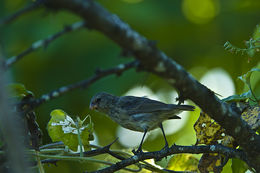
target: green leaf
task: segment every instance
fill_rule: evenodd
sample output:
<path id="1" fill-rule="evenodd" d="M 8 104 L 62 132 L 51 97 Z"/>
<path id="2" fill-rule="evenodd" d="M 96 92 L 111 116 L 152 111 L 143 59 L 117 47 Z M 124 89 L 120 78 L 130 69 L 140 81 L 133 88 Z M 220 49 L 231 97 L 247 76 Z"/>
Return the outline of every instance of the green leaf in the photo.
<path id="1" fill-rule="evenodd" d="M 252 97 L 252 94 L 250 90 L 248 92 L 244 93 L 243 93 L 240 95 L 233 95 L 226 98 L 222 99 L 222 101 L 227 102 L 234 102 L 245 101 L 251 97 Z"/>
<path id="2" fill-rule="evenodd" d="M 253 39 L 255 39 L 255 40 L 260 38 L 260 25 L 257 25 L 253 35 Z"/>
<path id="3" fill-rule="evenodd" d="M 232 166 L 231 164 L 232 172 L 235 173 L 245 173 L 248 169 L 248 167 L 246 163 L 238 159 L 234 158 L 232 160 Z"/>
<path id="4" fill-rule="evenodd" d="M 78 131 L 80 132 L 80 136 L 81 142 L 85 151 L 90 149 L 89 148 L 89 143 L 90 139 L 93 135 L 93 124 L 91 121 L 90 116 L 87 116 L 83 121 L 79 120 L 78 127 L 78 129 L 75 122 L 74 121 L 67 113 L 60 109 L 56 109 L 51 112 L 51 118 L 47 126 L 48 132 L 53 142 L 60 141 L 61 141 L 73 151 L 77 151 L 79 146 Z M 85 120 L 89 117 L 90 121 L 87 125 L 84 125 Z"/>
<path id="5" fill-rule="evenodd" d="M 17 83 L 12 83 L 14 84 L 10 84 L 9 83 L 8 88 L 12 97 L 15 97 L 19 99 L 22 99 L 26 97 L 34 97 L 34 95 L 31 91 L 27 90 L 23 84 Z"/>
<path id="6" fill-rule="evenodd" d="M 260 39 L 260 25 L 257 25 L 255 30 L 253 34 L 253 38 L 252 36 L 253 40 L 255 40 L 255 46 L 260 46 L 260 41 L 259 43 Z"/>
<path id="7" fill-rule="evenodd" d="M 251 87 L 250 84 L 250 78 L 252 73 L 255 72 L 260 72 L 260 69 L 256 68 L 254 68 L 252 69 L 245 74 L 241 76 L 238 77 L 239 79 L 249 86 L 249 89 Z"/>
<path id="8" fill-rule="evenodd" d="M 199 160 L 196 158 L 191 154 L 176 154 L 178 155 L 174 155 L 169 161 L 167 167 L 167 169 L 177 171 L 194 171 L 198 172 L 199 171 L 198 168 Z"/>

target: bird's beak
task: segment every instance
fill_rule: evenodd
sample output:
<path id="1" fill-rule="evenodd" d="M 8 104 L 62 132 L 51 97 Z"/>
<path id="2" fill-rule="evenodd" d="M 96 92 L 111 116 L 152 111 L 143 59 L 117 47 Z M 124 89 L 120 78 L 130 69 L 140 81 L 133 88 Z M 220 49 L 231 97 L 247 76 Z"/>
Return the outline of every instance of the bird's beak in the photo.
<path id="1" fill-rule="evenodd" d="M 92 110 L 96 110 L 97 109 L 97 105 L 95 104 L 90 104 L 89 108 Z"/>

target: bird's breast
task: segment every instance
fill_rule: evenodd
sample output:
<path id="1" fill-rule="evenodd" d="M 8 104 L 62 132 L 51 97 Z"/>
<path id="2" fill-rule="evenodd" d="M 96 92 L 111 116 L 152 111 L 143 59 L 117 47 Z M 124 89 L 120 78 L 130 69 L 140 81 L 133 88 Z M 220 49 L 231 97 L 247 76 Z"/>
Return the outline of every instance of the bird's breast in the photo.
<path id="1" fill-rule="evenodd" d="M 154 118 L 150 118 L 155 116 L 151 116 L 149 113 L 145 113 L 130 115 L 126 114 L 125 112 L 113 110 L 114 111 L 109 112 L 109 117 L 114 121 L 123 127 L 134 131 L 138 131 L 143 132 L 146 130 L 148 131 L 154 129 L 158 127 L 158 121 L 154 120 Z"/>

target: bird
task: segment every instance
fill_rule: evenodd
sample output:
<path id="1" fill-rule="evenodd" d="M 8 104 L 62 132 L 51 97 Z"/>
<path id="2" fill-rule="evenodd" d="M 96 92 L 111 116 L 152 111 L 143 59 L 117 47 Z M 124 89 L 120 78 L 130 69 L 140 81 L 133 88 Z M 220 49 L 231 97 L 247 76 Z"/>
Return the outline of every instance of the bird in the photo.
<path id="1" fill-rule="evenodd" d="M 123 127 L 135 131 L 144 132 L 141 142 L 137 150 L 133 150 L 133 154 L 142 153 L 142 145 L 147 132 L 157 128 L 161 129 L 165 142 L 164 148 L 168 148 L 168 144 L 162 124 L 163 121 L 170 119 L 182 119 L 176 115 L 184 111 L 193 111 L 196 107 L 189 105 L 184 105 L 168 104 L 158 101 L 150 99 L 146 97 L 126 96 L 115 96 L 111 94 L 105 92 L 101 92 L 93 96 L 90 102 L 89 108 L 105 114 L 107 115 L 114 121 Z"/>

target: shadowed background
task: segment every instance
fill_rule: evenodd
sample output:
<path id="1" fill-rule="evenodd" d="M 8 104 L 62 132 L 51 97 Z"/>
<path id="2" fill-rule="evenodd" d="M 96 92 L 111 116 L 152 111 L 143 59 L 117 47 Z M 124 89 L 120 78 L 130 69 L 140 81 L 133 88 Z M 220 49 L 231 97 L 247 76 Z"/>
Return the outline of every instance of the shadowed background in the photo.
<path id="1" fill-rule="evenodd" d="M 237 55 L 224 50 L 223 46 L 226 40 L 239 47 L 244 47 L 244 41 L 249 39 L 259 22 L 260 10 L 260 1 L 254 0 L 189 0 L 177 1 L 167 0 L 163 1 L 147 0 L 100 0 L 99 2 L 111 12 L 116 14 L 134 29 L 149 39 L 157 41 L 157 46 L 176 61 L 183 66 L 204 84 L 217 93 L 225 97 L 236 93 L 240 94 L 244 90 L 242 82 L 237 80 L 237 76 L 244 74 L 258 63 L 259 54 L 252 58 L 247 56 Z M 40 49 L 25 57 L 11 68 L 10 73 L 14 81 L 22 83 L 38 97 L 59 87 L 77 82 L 93 75 L 97 67 L 102 69 L 112 67 L 120 63 L 129 62 L 130 58 L 122 57 L 120 47 L 101 34 L 93 30 L 81 29 L 81 30 L 69 33 L 51 43 L 44 49 Z M 95 126 L 96 143 L 100 145 L 106 145 L 119 136 L 119 141 L 112 147 L 118 149 L 132 147 L 139 144 L 142 134 L 127 132 L 102 114 L 90 111 L 88 107 L 91 97 L 98 92 L 105 91 L 117 95 L 123 95 L 127 93 L 131 95 L 146 96 L 169 103 L 175 103 L 176 93 L 166 82 L 156 76 L 142 72 L 131 70 L 119 77 L 111 76 L 104 78 L 85 90 L 77 90 L 44 104 L 36 109 L 38 122 L 44 134 L 43 139 L 44 144 L 51 142 L 46 130 L 50 112 L 54 109 L 61 108 L 73 117 L 77 116 L 84 117 L 90 113 Z M 0 28 L 0 39 L 1 51 L 7 58 L 18 54 L 27 48 L 34 42 L 62 30 L 66 26 L 80 20 L 80 18 L 65 11 L 52 11 L 42 8 L 27 14 L 11 23 Z M 183 120 L 174 120 L 165 124 L 166 131 L 169 144 L 193 145 L 196 141 L 193 125 L 198 116 L 198 111 L 190 115 L 183 115 Z M 0 4 L 0 14 L 1 18 L 16 11 L 32 1 L 21 0 L 2 0 Z M 151 151 L 160 150 L 164 143 L 161 133 L 156 130 L 149 135 L 144 144 L 144 149 Z M 87 164 L 83 164 L 64 162 L 59 162 L 57 168 L 53 166 L 45 167 L 48 172 L 60 170 L 64 172 L 81 171 L 86 170 Z M 252 85 L 255 92 L 260 94 L 260 84 L 253 83 L 257 75 L 252 74 Z"/>

